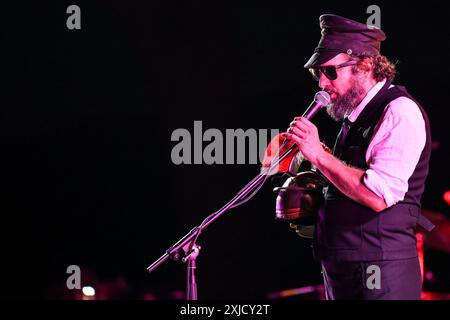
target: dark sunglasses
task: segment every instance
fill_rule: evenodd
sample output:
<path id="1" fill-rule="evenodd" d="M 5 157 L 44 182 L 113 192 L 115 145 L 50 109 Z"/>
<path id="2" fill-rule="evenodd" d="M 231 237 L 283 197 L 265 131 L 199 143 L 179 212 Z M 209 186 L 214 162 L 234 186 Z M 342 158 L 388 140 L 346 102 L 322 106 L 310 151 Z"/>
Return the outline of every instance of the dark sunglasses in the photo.
<path id="1" fill-rule="evenodd" d="M 312 68 L 308 68 L 313 77 L 318 81 L 319 81 L 321 73 L 322 73 L 330 80 L 336 80 L 337 78 L 337 69 L 357 64 L 359 60 L 351 60 L 338 65 L 322 66 L 320 66 Z"/>

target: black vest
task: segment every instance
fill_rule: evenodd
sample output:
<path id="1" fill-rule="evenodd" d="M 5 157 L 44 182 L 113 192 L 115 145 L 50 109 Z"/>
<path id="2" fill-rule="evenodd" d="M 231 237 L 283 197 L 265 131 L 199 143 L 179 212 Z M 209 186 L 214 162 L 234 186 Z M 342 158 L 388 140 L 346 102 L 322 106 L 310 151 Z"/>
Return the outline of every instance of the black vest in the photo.
<path id="1" fill-rule="evenodd" d="M 352 200 L 344 195 L 331 184 L 325 192 L 325 202 L 318 213 L 313 242 L 313 249 L 315 258 L 321 260 L 350 261 L 367 261 L 404 259 L 417 256 L 415 229 L 417 222 L 429 231 L 434 226 L 421 215 L 421 208 L 420 201 L 428 171 L 428 165 L 431 152 L 431 137 L 428 118 L 421 106 L 407 93 L 405 88 L 397 86 L 389 89 L 390 84 L 388 80 L 383 87 L 367 105 L 352 125 L 348 133 L 339 158 L 349 165 L 366 170 L 368 166 L 365 159 L 366 152 L 374 133 L 374 129 L 382 117 L 386 106 L 392 101 L 399 97 L 407 97 L 416 102 L 422 113 L 425 122 L 426 132 L 426 143 L 415 169 L 408 181 L 408 190 L 403 200 L 381 212 L 376 212 Z"/>

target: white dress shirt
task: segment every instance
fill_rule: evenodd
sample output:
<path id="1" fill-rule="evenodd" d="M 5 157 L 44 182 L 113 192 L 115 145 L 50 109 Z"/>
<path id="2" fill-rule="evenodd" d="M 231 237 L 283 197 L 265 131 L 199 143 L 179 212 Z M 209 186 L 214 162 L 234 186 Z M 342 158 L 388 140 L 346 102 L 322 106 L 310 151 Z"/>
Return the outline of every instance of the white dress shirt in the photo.
<path id="1" fill-rule="evenodd" d="M 426 137 L 425 122 L 418 106 L 414 101 L 406 97 L 399 97 L 388 104 L 385 109 L 382 118 L 374 130 L 374 134 L 366 152 L 366 161 L 369 167 L 365 172 L 363 182 L 365 186 L 377 195 L 385 200 L 387 206 L 389 207 L 402 200 L 408 190 L 408 180 L 411 176 L 418 162 L 426 141 Z M 349 122 L 354 122 L 365 107 L 385 84 L 385 80 L 376 84 L 356 108 L 348 117 Z"/>

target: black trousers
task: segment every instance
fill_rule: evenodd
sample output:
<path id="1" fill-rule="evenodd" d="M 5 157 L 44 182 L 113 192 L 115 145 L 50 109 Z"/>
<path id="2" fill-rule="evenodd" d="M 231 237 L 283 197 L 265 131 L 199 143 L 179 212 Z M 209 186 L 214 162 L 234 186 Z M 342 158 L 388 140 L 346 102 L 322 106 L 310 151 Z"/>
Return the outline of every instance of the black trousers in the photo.
<path id="1" fill-rule="evenodd" d="M 418 257 L 408 259 L 387 261 L 355 262 L 337 262 L 321 261 L 327 300 L 420 300 L 422 287 L 421 273 Z"/>

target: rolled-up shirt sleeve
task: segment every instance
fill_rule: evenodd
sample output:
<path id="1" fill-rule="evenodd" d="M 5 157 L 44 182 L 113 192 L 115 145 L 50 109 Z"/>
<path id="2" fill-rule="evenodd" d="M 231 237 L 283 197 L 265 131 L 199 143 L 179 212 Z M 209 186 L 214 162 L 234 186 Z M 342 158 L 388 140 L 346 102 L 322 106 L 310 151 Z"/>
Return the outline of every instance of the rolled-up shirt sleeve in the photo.
<path id="1" fill-rule="evenodd" d="M 366 171 L 363 178 L 363 182 L 365 186 L 377 195 L 385 200 L 387 206 L 389 207 L 404 199 L 405 194 L 408 190 L 408 181 L 414 171 L 426 142 L 426 137 L 425 122 L 418 106 L 414 101 L 406 97 L 399 97 L 386 106 L 382 119 L 375 129 L 375 133 L 367 150 L 366 155 L 366 160 L 369 167 Z"/>

